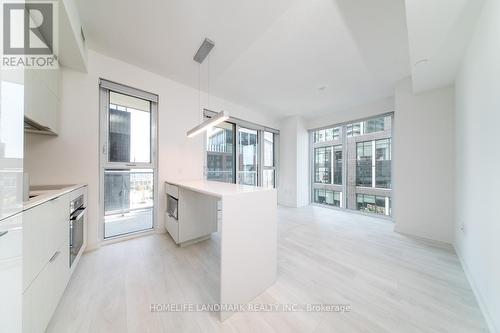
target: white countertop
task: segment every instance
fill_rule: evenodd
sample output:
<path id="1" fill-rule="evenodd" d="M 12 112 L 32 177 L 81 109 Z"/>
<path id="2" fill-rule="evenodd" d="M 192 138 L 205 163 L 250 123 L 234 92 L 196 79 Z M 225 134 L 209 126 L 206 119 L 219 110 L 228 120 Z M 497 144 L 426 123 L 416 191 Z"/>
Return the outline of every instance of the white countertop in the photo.
<path id="1" fill-rule="evenodd" d="M 35 197 L 31 198 L 23 204 L 23 211 L 44 203 L 60 196 L 68 193 L 83 187 L 88 186 L 85 184 L 73 184 L 69 185 L 56 185 L 36 186 L 30 187 L 30 195 L 36 195 Z"/>
<path id="2" fill-rule="evenodd" d="M 167 183 L 181 187 L 198 192 L 222 198 L 222 197 L 232 195 L 236 195 L 246 193 L 255 192 L 274 191 L 276 190 L 272 188 L 268 188 L 245 185 L 203 180 L 175 181 L 167 180 L 166 183 Z"/>

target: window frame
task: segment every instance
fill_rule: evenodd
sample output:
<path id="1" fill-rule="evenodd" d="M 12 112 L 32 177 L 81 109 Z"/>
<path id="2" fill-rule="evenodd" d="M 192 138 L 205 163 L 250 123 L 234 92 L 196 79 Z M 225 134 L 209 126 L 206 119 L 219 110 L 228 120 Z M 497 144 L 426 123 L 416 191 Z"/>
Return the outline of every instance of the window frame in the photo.
<path id="1" fill-rule="evenodd" d="M 233 125 L 234 156 L 233 161 L 233 184 L 239 184 L 238 176 L 239 160 L 239 139 L 238 132 L 240 128 L 244 128 L 257 131 L 257 186 L 262 186 L 264 170 L 274 170 L 274 188 L 278 189 L 279 181 L 279 153 L 280 131 L 276 129 L 260 125 L 234 117 L 231 117 L 225 122 Z M 273 167 L 264 167 L 264 132 L 269 132 L 273 134 Z M 203 176 L 206 181 L 207 177 L 207 138 L 204 134 L 204 146 L 203 150 L 204 154 Z M 218 114 L 215 111 L 204 109 L 203 114 L 204 119 L 208 119 Z"/>
<path id="2" fill-rule="evenodd" d="M 357 174 L 354 175 L 354 183 L 357 185 L 348 184 L 348 178 L 352 179 L 352 170 L 349 170 L 349 165 L 351 159 L 357 160 L 357 148 L 355 145 L 355 152 L 356 156 L 351 156 L 352 152 L 348 154 L 349 149 L 348 145 L 357 144 L 357 142 L 372 141 L 372 164 L 376 164 L 376 141 L 388 138 L 390 141 L 390 149 L 391 171 L 393 167 L 392 161 L 393 159 L 393 149 L 394 112 L 388 112 L 372 116 L 310 129 L 309 130 L 309 165 L 310 173 L 309 200 L 310 204 L 333 208 L 346 210 L 350 212 L 385 218 L 392 220 L 392 216 L 366 213 L 358 211 L 356 205 L 356 197 L 357 193 L 364 194 L 378 193 L 377 196 L 384 196 L 392 203 L 392 189 L 395 185 L 391 175 L 390 187 L 376 187 L 376 170 L 372 170 L 372 186 L 368 187 L 363 187 L 356 184 Z M 332 154 L 336 154 L 335 153 L 334 145 L 342 144 L 342 185 L 327 184 L 315 183 L 315 149 L 324 146 L 332 146 Z M 342 208 L 335 207 L 315 203 L 314 192 L 318 188 L 324 188 L 336 191 L 340 191 L 342 195 Z M 340 127 L 340 140 L 336 141 L 316 142 L 315 134 L 318 130 Z M 384 118 L 384 122 L 386 117 L 390 117 L 390 125 L 386 124 L 382 130 L 380 130 L 380 121 L 377 122 L 376 118 Z M 374 120 L 373 127 L 377 130 L 368 133 L 364 133 L 367 122 Z M 354 135 L 351 133 L 353 127 L 359 127 L 360 134 Z M 332 182 L 334 184 L 335 172 L 332 166 Z M 389 203 L 389 213 L 392 213 L 392 205 Z M 335 157 L 332 155 L 332 164 L 335 164 Z M 388 137 L 384 137 L 380 134 L 385 132 Z M 351 124 L 351 132 L 348 131 Z"/>
<path id="3" fill-rule="evenodd" d="M 158 136 L 158 115 L 159 99 L 158 95 L 125 85 L 99 78 L 99 83 L 99 214 L 98 241 L 101 243 L 113 242 L 117 239 L 123 239 L 137 234 L 141 234 L 153 232 L 158 228 L 159 187 L 158 180 L 158 160 L 157 156 Z M 106 237 L 105 232 L 104 182 L 105 170 L 143 170 L 148 169 L 153 170 L 153 187 L 152 228 Z M 111 91 L 137 98 L 148 100 L 150 103 L 151 120 L 150 127 L 151 131 L 150 136 L 150 162 L 109 162 L 109 115 L 110 93 Z"/>

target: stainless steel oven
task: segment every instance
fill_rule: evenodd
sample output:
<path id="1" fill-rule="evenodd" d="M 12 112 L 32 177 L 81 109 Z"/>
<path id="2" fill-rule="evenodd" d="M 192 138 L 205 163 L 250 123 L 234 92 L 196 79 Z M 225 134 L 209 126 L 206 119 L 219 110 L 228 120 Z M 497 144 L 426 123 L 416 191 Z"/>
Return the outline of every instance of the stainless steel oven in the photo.
<path id="1" fill-rule="evenodd" d="M 69 243 L 70 263 L 70 268 L 78 255 L 83 244 L 84 236 L 84 220 L 86 211 L 86 207 L 84 205 L 84 195 L 81 195 L 70 203 L 69 235 Z"/>

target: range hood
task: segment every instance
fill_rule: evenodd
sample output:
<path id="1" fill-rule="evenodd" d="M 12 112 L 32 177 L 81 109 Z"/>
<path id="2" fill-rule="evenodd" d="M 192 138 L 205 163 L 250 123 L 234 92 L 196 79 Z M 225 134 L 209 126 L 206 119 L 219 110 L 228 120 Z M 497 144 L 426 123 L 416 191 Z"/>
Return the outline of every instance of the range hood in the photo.
<path id="1" fill-rule="evenodd" d="M 39 134 L 54 135 L 58 135 L 51 130 L 51 129 L 36 122 L 32 120 L 25 116 L 24 117 L 24 129 L 25 133 L 34 133 Z"/>

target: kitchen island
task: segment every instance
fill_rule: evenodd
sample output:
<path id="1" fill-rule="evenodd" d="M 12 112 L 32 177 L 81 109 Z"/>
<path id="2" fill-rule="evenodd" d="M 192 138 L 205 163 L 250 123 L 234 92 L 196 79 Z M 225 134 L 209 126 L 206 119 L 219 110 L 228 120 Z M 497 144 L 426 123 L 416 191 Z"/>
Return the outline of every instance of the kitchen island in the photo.
<path id="1" fill-rule="evenodd" d="M 223 306 L 246 304 L 263 292 L 275 282 L 277 271 L 277 193 L 274 189 L 201 180 L 193 181 L 168 181 L 165 185 L 167 200 L 166 228 L 176 243 L 185 247 L 194 242 L 209 238 L 212 233 L 218 232 L 220 236 L 220 256 L 219 303 Z M 228 318 L 233 312 L 220 311 L 221 320 Z"/>

